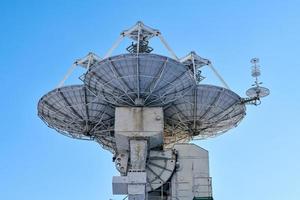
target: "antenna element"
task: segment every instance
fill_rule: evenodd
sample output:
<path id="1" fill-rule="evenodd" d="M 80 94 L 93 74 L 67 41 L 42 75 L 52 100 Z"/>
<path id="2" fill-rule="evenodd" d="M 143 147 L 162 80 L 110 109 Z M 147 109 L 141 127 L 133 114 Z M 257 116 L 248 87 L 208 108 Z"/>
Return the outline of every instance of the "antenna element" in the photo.
<path id="1" fill-rule="evenodd" d="M 264 82 L 260 82 L 258 78 L 261 74 L 260 67 L 258 64 L 259 63 L 259 59 L 257 58 L 253 58 L 249 61 L 253 64 L 251 72 L 252 77 L 256 78 L 254 84 L 251 85 L 254 86 L 250 88 L 246 91 L 246 95 L 250 98 L 247 98 L 243 99 L 243 103 L 251 104 L 255 105 L 259 105 L 261 103 L 260 98 L 268 96 L 270 94 L 270 90 L 267 88 L 259 86 Z"/>

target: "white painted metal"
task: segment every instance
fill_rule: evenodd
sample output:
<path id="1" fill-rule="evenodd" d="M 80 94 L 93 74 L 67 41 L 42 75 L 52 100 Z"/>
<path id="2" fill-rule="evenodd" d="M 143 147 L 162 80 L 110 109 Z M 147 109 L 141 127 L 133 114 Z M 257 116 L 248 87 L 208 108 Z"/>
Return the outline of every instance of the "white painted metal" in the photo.
<path id="1" fill-rule="evenodd" d="M 268 96 L 270 94 L 270 90 L 267 88 L 259 86 L 255 86 L 257 87 L 253 87 L 249 89 L 246 91 L 246 95 L 251 98 L 260 98 Z"/>
<path id="2" fill-rule="evenodd" d="M 147 41 L 153 37 L 157 36 L 163 44 L 173 57 L 175 60 L 179 61 L 179 59 L 171 48 L 166 41 L 159 30 L 155 29 L 145 25 L 140 21 L 138 21 L 134 26 L 129 29 L 122 32 L 121 33 L 119 38 L 109 50 L 104 57 L 104 59 L 110 57 L 112 53 L 119 45 L 124 38 L 124 37 L 128 37 L 135 41 L 137 41 L 138 46 L 139 44 L 140 38 L 143 38 L 144 41 Z"/>
<path id="3" fill-rule="evenodd" d="M 200 71 L 199 69 L 202 67 L 211 63 L 208 59 L 205 59 L 196 54 L 194 51 L 193 51 L 184 57 L 180 59 L 180 62 L 189 67 L 189 68 L 193 73 L 195 81 L 199 84 L 202 79 L 204 79 L 205 78 L 201 76 Z"/>
<path id="4" fill-rule="evenodd" d="M 91 52 L 88 55 L 81 59 L 77 59 L 72 65 L 69 69 L 64 77 L 60 82 L 57 87 L 58 88 L 62 87 L 64 84 L 64 83 L 69 77 L 72 74 L 76 67 L 80 66 L 87 69 L 88 70 L 90 66 L 101 60 L 101 58 L 95 54 Z"/>
<path id="5" fill-rule="evenodd" d="M 123 151 L 125 152 L 119 152 L 115 159 L 115 164 L 116 168 L 120 173 L 121 175 L 125 176 L 127 172 L 128 164 L 129 155 L 127 151 Z"/>
<path id="6" fill-rule="evenodd" d="M 160 35 L 160 31 L 157 29 L 155 29 L 145 25 L 143 22 L 139 21 L 134 25 L 134 26 L 129 29 L 122 32 L 121 35 L 127 36 L 135 41 L 138 41 L 138 30 L 140 30 L 140 34 L 142 35 L 143 39 L 147 41 L 153 37 L 158 36 L 159 33 Z"/>
<path id="7" fill-rule="evenodd" d="M 199 84 L 199 80 L 197 80 L 197 77 L 198 69 L 204 66 L 209 66 L 210 68 L 220 81 L 224 86 L 225 88 L 229 89 L 229 86 L 218 72 L 213 66 L 211 62 L 207 59 L 205 59 L 196 54 L 194 51 L 193 51 L 184 57 L 180 59 L 180 62 L 190 67 L 190 68 L 193 72 L 194 78 Z"/>
<path id="8" fill-rule="evenodd" d="M 116 49 L 123 40 L 124 39 L 124 35 L 122 33 L 114 44 L 105 55 L 104 58 L 105 59 L 111 56 L 112 52 Z"/>
<path id="9" fill-rule="evenodd" d="M 115 116 L 115 130 L 116 146 L 119 151 L 129 151 L 130 147 L 129 145 L 129 141 L 135 139 L 148 139 L 148 147 L 149 149 L 163 145 L 163 112 L 161 107 L 155 107 L 151 108 L 147 107 L 116 107 Z"/>
<path id="10" fill-rule="evenodd" d="M 122 177 L 114 177 L 113 182 L 114 194 L 128 194 L 128 198 L 134 200 L 144 200 L 146 197 L 146 180 L 147 174 L 146 167 L 148 155 L 148 151 L 152 148 L 163 146 L 163 111 L 161 107 L 117 107 L 115 114 L 115 129 L 116 147 L 118 152 L 129 152 L 129 158 L 130 162 L 128 165 L 128 173 L 124 172 Z M 145 179 L 145 181 L 139 181 L 139 178 Z M 134 173 L 135 177 L 131 177 L 132 173 Z M 118 189 L 119 186 L 122 189 Z M 127 192 L 126 190 L 127 185 Z"/>
<path id="11" fill-rule="evenodd" d="M 179 59 L 171 48 L 168 44 L 164 38 L 160 33 L 158 36 L 161 41 L 167 49 L 171 54 L 175 60 L 179 61 Z"/>
<path id="12" fill-rule="evenodd" d="M 171 195 L 172 193 L 171 199 L 191 200 L 195 197 L 212 197 L 211 179 L 209 173 L 208 152 L 204 149 L 197 146 L 193 144 L 177 144 L 173 147 L 176 149 L 178 155 L 177 160 L 178 166 L 171 180 Z"/>
<path id="13" fill-rule="evenodd" d="M 214 73 L 219 79 L 225 87 L 226 89 L 230 89 L 228 85 L 222 77 L 218 72 L 213 66 L 211 63 L 207 66 L 209 66 L 211 68 Z"/>
<path id="14" fill-rule="evenodd" d="M 76 62 L 75 64 L 74 62 L 72 65 L 68 70 L 65 76 L 64 77 L 57 86 L 57 88 L 58 88 L 62 87 L 64 83 L 69 77 L 73 72 L 77 66 Z"/>
<path id="15" fill-rule="evenodd" d="M 91 65 L 93 65 L 102 60 L 99 56 L 94 53 L 90 52 L 89 54 L 88 52 L 88 55 L 81 59 L 76 60 L 75 62 L 77 65 L 82 67 L 88 70 Z"/>
<path id="16" fill-rule="evenodd" d="M 148 156 L 147 167 L 146 165 L 147 179 L 147 191 L 153 191 L 166 184 L 173 174 L 174 170 L 175 170 L 176 160 L 176 155 L 173 150 L 169 149 L 170 150 L 151 150 Z"/>
<path id="17" fill-rule="evenodd" d="M 147 142 L 146 137 L 143 141 L 143 139 L 136 140 L 138 139 L 130 139 L 130 171 L 145 171 L 146 167 L 146 160 L 148 156 L 147 154 L 148 154 Z"/>
<path id="18" fill-rule="evenodd" d="M 197 53 L 193 51 L 191 52 L 187 55 L 184 57 L 180 59 L 180 62 L 184 64 L 189 66 L 192 65 L 193 65 L 193 66 L 195 70 L 195 72 L 197 68 L 201 68 L 202 67 L 210 64 L 211 62 L 207 59 L 203 58 L 196 54 Z"/>
<path id="19" fill-rule="evenodd" d="M 128 194 L 129 200 L 145 200 L 145 196 L 146 192 L 145 188 L 146 182 L 146 172 L 130 172 L 125 176 L 114 176 L 112 182 L 113 194 L 117 194 L 118 195 L 123 194 Z"/>

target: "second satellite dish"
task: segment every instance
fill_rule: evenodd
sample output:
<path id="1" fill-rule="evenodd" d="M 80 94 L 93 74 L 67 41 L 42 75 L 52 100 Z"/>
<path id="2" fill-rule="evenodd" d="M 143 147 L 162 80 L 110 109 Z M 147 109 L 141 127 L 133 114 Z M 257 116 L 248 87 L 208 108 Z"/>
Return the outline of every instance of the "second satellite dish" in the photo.
<path id="1" fill-rule="evenodd" d="M 182 98 L 172 103 L 164 109 L 165 118 L 168 130 L 167 131 L 170 135 L 174 131 L 176 135 L 180 135 L 184 142 L 188 138 L 193 139 L 197 138 L 202 139 L 218 135 L 234 127 L 242 120 L 246 113 L 245 105 L 241 103 L 241 98 L 235 93 L 230 90 L 221 87 L 209 85 L 198 85 Z"/>
<path id="2" fill-rule="evenodd" d="M 97 136 L 102 137 L 109 131 L 113 131 L 114 115 L 114 108 L 98 97 L 95 97 L 85 86 L 79 85 L 73 85 L 71 86 L 66 86 L 52 90 L 41 98 L 38 104 L 38 115 L 49 127 L 53 128 L 59 132 L 70 137 L 80 139 L 95 139 Z"/>

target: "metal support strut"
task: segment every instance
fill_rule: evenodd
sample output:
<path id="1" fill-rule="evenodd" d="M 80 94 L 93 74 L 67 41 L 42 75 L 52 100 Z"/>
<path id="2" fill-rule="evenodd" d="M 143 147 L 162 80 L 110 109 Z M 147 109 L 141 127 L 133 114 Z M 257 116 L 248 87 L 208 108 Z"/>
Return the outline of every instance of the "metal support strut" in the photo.
<path id="1" fill-rule="evenodd" d="M 132 46 L 128 47 L 128 51 L 137 52 L 151 52 L 153 49 L 150 47 L 148 47 L 148 42 L 151 38 L 156 37 L 158 37 L 162 43 L 172 56 L 175 60 L 179 61 L 179 59 L 171 48 L 166 41 L 159 30 L 155 29 L 154 29 L 143 24 L 143 22 L 139 21 L 134 26 L 129 29 L 122 32 L 121 33 L 118 39 L 105 55 L 103 59 L 110 57 L 112 53 L 119 45 L 123 40 L 126 36 L 127 37 L 137 42 L 137 44 L 133 44 Z M 144 44 L 143 48 L 140 48 L 141 43 L 143 46 Z"/>

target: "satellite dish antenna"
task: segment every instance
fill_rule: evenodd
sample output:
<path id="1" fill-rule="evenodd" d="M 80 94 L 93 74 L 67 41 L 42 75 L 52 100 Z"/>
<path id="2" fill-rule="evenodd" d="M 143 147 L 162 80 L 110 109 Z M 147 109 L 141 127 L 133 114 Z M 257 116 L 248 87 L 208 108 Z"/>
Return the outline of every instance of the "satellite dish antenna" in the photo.
<path id="1" fill-rule="evenodd" d="M 165 105 L 185 95 L 191 88 L 195 84 L 191 73 L 185 65 L 171 58 L 159 55 L 147 53 L 130 53 L 110 57 L 102 60 L 96 64 L 90 67 L 85 76 L 83 81 L 89 88 L 93 92 L 107 101 L 117 106 L 160 106 Z"/>
<path id="2" fill-rule="evenodd" d="M 240 103 L 241 101 L 241 97 L 232 91 L 222 87 L 217 86 L 201 84 L 197 86 L 182 98 L 172 103 L 164 109 L 166 123 L 165 127 L 169 130 L 172 127 L 177 127 L 178 131 L 190 138 L 190 140 L 195 139 L 205 139 L 217 136 L 237 126 L 237 125 L 244 117 L 246 113 L 245 105 Z M 170 130 L 165 132 L 171 132 Z"/>
<path id="3" fill-rule="evenodd" d="M 262 86 L 258 79 L 261 73 L 257 58 L 252 59 L 252 75 L 255 79 L 254 85 L 246 92 L 248 98 L 242 98 L 230 89 L 227 83 L 212 65 L 210 60 L 201 57 L 193 51 L 183 58 L 179 59 L 167 43 L 159 30 L 147 26 L 138 21 L 134 26 L 122 32 L 116 42 L 102 58 L 91 52 L 83 58 L 76 60 L 58 87 L 44 95 L 38 103 L 38 116 L 50 127 L 63 134 L 72 138 L 97 141 L 104 149 L 111 151 L 116 169 L 120 172 L 120 176 L 113 176 L 113 194 L 128 194 L 128 200 L 173 199 L 187 200 L 196 199 L 203 199 L 212 200 L 211 178 L 209 174 L 208 155 L 207 151 L 193 144 L 187 144 L 194 139 L 204 139 L 217 136 L 237 126 L 242 120 L 246 114 L 246 104 L 258 105 L 261 98 L 269 95 L 270 91 Z M 80 78 L 84 84 L 63 86 L 64 82 L 78 65 L 87 70 Z M 201 84 L 204 77 L 201 71 L 206 66 L 210 67 L 216 77 L 221 81 L 223 87 Z M 151 53 L 154 49 L 149 46 L 149 40 L 157 36 L 173 58 Z M 126 37 L 133 41 L 125 53 L 118 55 L 112 55 L 113 52 Z"/>
<path id="4" fill-rule="evenodd" d="M 105 149 L 114 152 L 114 145 L 113 128 L 115 108 L 108 104 L 103 100 L 92 93 L 84 85 L 73 85 L 69 86 L 64 86 L 53 90 L 44 95 L 38 102 L 38 116 L 51 128 L 52 128 L 66 136 L 77 139 L 90 140 L 94 140 L 100 144 Z"/>

